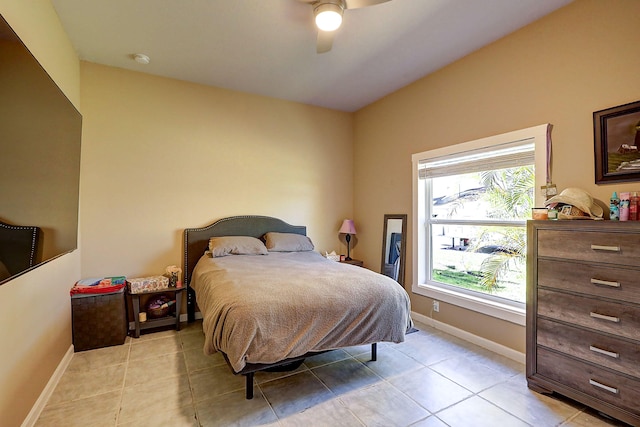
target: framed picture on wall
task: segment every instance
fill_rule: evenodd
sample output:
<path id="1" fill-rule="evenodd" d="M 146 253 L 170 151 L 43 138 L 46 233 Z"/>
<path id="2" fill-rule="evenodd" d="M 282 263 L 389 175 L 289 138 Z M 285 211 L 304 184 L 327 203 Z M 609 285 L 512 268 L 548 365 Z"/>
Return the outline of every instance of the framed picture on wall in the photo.
<path id="1" fill-rule="evenodd" d="M 631 103 L 599 111 L 593 112 L 594 129 L 595 184 L 603 184 L 614 182 L 640 181 L 640 101 Z"/>

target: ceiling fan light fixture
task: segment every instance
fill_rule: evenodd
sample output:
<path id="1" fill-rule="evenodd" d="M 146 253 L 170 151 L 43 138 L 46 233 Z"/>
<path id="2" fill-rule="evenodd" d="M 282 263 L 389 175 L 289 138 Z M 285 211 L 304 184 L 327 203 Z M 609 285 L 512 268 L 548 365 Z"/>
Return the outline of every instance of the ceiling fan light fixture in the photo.
<path id="1" fill-rule="evenodd" d="M 315 7 L 314 11 L 316 26 L 323 31 L 335 31 L 340 27 L 342 20 L 343 9 L 340 5 L 332 3 L 322 3 Z"/>
<path id="2" fill-rule="evenodd" d="M 141 64 L 146 65 L 150 63 L 150 57 L 144 54 L 138 53 L 133 55 L 133 59 L 137 62 Z"/>

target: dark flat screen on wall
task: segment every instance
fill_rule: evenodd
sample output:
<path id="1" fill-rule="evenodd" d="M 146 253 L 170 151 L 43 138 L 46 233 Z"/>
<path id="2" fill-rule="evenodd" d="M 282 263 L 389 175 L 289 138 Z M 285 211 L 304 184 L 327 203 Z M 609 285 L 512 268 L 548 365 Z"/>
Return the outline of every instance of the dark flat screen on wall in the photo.
<path id="1" fill-rule="evenodd" d="M 34 263 L 23 270 L 7 272 L 5 267 L 0 283 L 4 283 L 37 266 L 77 248 L 81 135 L 82 118 L 80 114 L 21 41 L 4 19 L 0 15 L 0 221 L 15 226 L 38 226 L 40 231 Z M 10 240 L 4 239 L 0 253 L 13 253 Z"/>

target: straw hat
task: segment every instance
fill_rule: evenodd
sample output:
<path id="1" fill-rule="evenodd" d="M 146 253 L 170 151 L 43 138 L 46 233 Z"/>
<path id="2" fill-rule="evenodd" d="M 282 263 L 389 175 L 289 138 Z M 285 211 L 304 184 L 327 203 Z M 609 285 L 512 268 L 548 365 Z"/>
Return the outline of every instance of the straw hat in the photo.
<path id="1" fill-rule="evenodd" d="M 572 211 L 570 215 L 563 215 L 568 219 L 584 217 L 597 218 L 603 218 L 603 211 L 601 207 L 595 203 L 591 195 L 579 188 L 567 188 L 559 194 L 549 199 L 545 202 L 545 206 L 556 204 L 570 205 L 582 211 L 585 215 L 574 215 L 577 213 Z"/>

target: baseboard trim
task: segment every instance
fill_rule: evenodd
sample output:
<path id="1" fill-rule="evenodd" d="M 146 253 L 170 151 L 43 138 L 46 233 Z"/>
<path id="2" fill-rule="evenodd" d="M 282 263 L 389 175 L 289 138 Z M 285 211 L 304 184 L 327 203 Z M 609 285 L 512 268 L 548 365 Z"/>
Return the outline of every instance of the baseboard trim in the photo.
<path id="1" fill-rule="evenodd" d="M 74 348 L 72 344 L 70 346 L 43 390 L 27 416 L 21 426 L 24 427 L 31 427 L 35 425 L 44 408 L 71 361 L 74 354 Z"/>
<path id="2" fill-rule="evenodd" d="M 415 312 L 412 312 L 411 315 L 413 319 L 426 325 L 442 331 L 456 337 L 477 345 L 513 360 L 519 363 L 525 364 L 526 360 L 526 355 L 513 349 L 503 345 L 452 326 Z"/>

